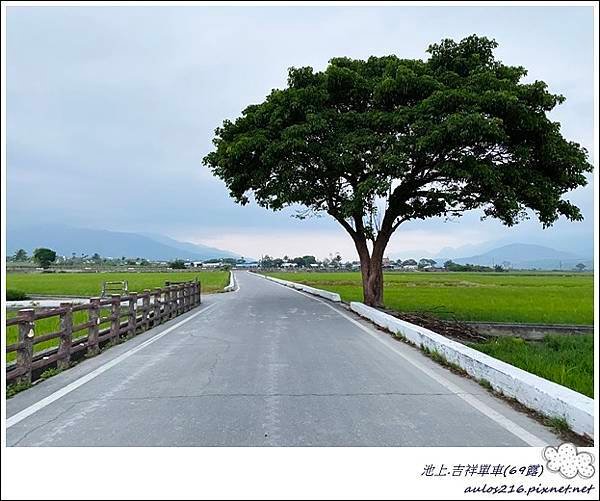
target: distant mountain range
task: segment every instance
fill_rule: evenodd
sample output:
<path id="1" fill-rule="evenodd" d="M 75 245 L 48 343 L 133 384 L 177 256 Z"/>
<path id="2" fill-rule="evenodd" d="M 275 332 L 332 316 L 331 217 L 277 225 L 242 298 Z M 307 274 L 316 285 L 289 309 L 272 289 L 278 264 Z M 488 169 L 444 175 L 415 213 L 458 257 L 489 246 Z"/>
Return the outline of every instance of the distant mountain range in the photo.
<path id="1" fill-rule="evenodd" d="M 178 241 L 165 236 L 80 228 L 57 225 L 38 225 L 40 226 L 12 227 L 7 227 L 7 255 L 12 254 L 21 248 L 30 253 L 37 247 L 48 247 L 54 250 L 60 255 L 71 256 L 73 252 L 79 255 L 83 253 L 89 255 L 97 253 L 104 257 L 111 257 L 116 258 L 124 256 L 130 258 L 138 257 L 153 260 L 166 260 L 179 259 L 200 261 L 218 258 L 241 257 L 232 252 L 207 246 Z"/>
<path id="2" fill-rule="evenodd" d="M 145 258 L 152 260 L 168 260 L 179 259 L 199 261 L 218 258 L 242 257 L 233 252 L 203 245 L 179 241 L 165 236 L 148 233 L 132 233 L 44 224 L 46 225 L 7 228 L 7 256 L 22 248 L 31 253 L 36 247 L 50 247 L 60 255 L 70 257 L 72 253 L 92 255 L 96 252 L 105 257 Z M 512 268 L 527 269 L 558 269 L 571 270 L 579 263 L 583 263 L 589 271 L 594 268 L 593 256 L 559 250 L 543 245 L 516 243 L 490 248 L 489 242 L 475 246 L 465 246 L 458 249 L 445 248 L 436 256 L 416 254 L 412 258 L 433 257 L 440 265 L 450 259 L 459 264 L 470 264 L 487 266 L 506 265 Z M 464 257 L 470 249 L 474 254 Z"/>
<path id="3" fill-rule="evenodd" d="M 560 251 L 546 246 L 531 244 L 516 243 L 498 247 L 476 255 L 458 258 L 439 256 L 435 259 L 440 264 L 450 259 L 459 264 L 470 264 L 487 266 L 502 265 L 507 265 L 512 268 L 527 269 L 562 269 L 569 270 L 579 263 L 585 264 L 588 270 L 593 268 L 593 258 L 589 257 L 582 257 L 570 252 Z"/>

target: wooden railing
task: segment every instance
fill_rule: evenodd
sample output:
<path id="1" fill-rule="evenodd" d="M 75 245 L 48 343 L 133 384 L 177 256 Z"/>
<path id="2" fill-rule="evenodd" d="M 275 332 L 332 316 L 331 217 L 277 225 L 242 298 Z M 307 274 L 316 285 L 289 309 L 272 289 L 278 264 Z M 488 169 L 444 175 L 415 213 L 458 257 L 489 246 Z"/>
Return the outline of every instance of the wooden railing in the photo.
<path id="1" fill-rule="evenodd" d="M 121 338 L 129 338 L 167 321 L 190 310 L 201 303 L 201 284 L 197 280 L 176 284 L 168 284 L 164 288 L 147 289 L 139 294 L 132 292 L 125 296 L 114 294 L 107 298 L 91 298 L 89 303 L 76 305 L 66 302 L 57 307 L 39 311 L 32 309 L 20 309 L 17 316 L 6 320 L 6 326 L 18 326 L 18 342 L 6 346 L 6 354 L 16 352 L 16 361 L 7 364 L 6 382 L 30 383 L 34 372 L 55 365 L 59 370 L 69 367 L 73 356 L 85 350 L 85 355 L 92 356 L 100 352 L 100 347 L 110 343 L 114 344 Z M 59 331 L 36 336 L 36 321 L 52 317 L 59 317 Z M 35 351 L 35 345 L 49 341 L 58 339 L 58 345 L 41 351 Z M 87 310 L 87 322 L 73 324 L 74 313 Z M 109 323 L 108 327 L 100 329 L 100 325 Z M 84 335 L 76 334 L 88 330 Z"/>

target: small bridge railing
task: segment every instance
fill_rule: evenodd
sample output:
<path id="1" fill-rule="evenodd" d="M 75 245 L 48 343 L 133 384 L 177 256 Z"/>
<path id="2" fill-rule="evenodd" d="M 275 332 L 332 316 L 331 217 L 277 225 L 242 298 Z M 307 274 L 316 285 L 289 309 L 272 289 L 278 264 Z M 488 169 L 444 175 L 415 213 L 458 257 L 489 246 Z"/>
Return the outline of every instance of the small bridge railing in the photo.
<path id="1" fill-rule="evenodd" d="M 119 294 L 123 295 L 128 293 L 128 283 L 127 279 L 122 281 L 107 281 L 103 282 L 103 285 L 101 295 L 102 298 L 107 297 L 113 294 Z"/>
<path id="2" fill-rule="evenodd" d="M 116 344 L 122 337 L 127 339 L 169 320 L 188 311 L 201 303 L 201 283 L 196 280 L 153 289 L 146 289 L 140 294 L 132 292 L 127 295 L 112 294 L 109 298 L 90 298 L 89 303 L 76 305 L 66 302 L 57 307 L 42 310 L 28 309 L 21 309 L 16 317 L 6 319 L 6 327 L 17 326 L 18 332 L 18 341 L 6 346 L 7 365 L 6 370 L 6 382 L 31 383 L 33 374 L 38 375 L 45 369 L 54 366 L 59 369 L 68 368 L 73 357 L 79 355 L 93 356 L 99 352 L 101 347 L 110 344 Z M 54 318 L 54 325 L 58 324 L 58 330 L 36 336 L 36 322 L 40 320 Z"/>

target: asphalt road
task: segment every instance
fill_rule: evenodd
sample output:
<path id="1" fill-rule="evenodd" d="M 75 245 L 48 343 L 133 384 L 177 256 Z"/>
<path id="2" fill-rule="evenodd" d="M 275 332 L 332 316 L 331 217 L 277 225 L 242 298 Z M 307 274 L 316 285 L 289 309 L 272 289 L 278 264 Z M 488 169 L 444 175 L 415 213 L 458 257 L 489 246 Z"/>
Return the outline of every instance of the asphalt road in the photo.
<path id="1" fill-rule="evenodd" d="M 245 272 L 235 272 L 240 289 L 236 292 L 206 296 L 201 307 L 86 361 L 7 400 L 7 446 L 518 446 L 555 444 L 560 440 L 547 428 L 488 393 L 474 382 L 456 375 L 424 357 L 419 350 L 395 340 L 338 305 L 334 305 Z"/>

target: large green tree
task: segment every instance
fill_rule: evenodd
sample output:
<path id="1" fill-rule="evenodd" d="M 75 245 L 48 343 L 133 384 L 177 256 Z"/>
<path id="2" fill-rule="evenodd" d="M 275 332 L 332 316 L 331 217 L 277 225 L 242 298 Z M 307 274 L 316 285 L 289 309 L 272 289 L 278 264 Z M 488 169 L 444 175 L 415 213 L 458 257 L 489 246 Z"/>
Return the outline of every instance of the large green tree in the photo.
<path id="1" fill-rule="evenodd" d="M 38 248 L 34 250 L 33 257 L 35 261 L 44 269 L 48 269 L 53 262 L 55 262 L 57 256 L 56 252 L 50 249 L 46 248 Z"/>
<path id="2" fill-rule="evenodd" d="M 370 57 L 367 61 L 344 58 L 333 58 L 323 72 L 307 67 L 289 69 L 288 88 L 272 91 L 262 103 L 248 106 L 235 121 L 226 120 L 215 132 L 215 149 L 204 158 L 204 164 L 226 183 L 232 197 L 243 205 L 252 197 L 261 206 L 275 210 L 300 204 L 306 208 L 299 217 L 324 211 L 337 220 L 353 239 L 360 259 L 365 303 L 380 306 L 383 298 L 382 257 L 392 234 L 404 222 L 432 217 L 460 215 L 467 210 L 481 209 L 484 217 L 494 217 L 511 226 L 533 213 L 545 227 L 552 224 L 560 215 L 575 221 L 583 218 L 578 208 L 563 198 L 566 192 L 586 184 L 585 173 L 593 170 L 583 147 L 562 137 L 559 124 L 547 116 L 565 97 L 551 93 L 543 81 L 524 82 L 525 68 L 505 65 L 494 57 L 495 41 L 474 35 L 457 42 L 449 39 L 430 46 L 428 60 L 402 59 L 396 56 Z"/>

